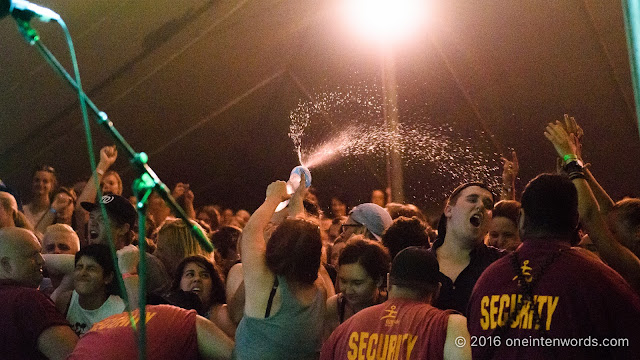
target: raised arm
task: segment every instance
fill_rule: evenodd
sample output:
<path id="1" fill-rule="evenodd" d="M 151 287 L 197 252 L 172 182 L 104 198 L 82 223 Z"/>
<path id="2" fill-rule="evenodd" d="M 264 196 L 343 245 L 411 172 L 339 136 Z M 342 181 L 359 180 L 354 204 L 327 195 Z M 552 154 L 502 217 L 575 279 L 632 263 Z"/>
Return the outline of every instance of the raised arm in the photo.
<path id="1" fill-rule="evenodd" d="M 83 202 L 90 202 L 92 203 L 96 201 L 97 190 L 96 185 L 96 178 L 98 184 L 99 184 L 104 174 L 117 159 L 117 150 L 114 144 L 113 146 L 105 146 L 100 151 L 100 159 L 95 171 L 89 179 L 83 190 L 76 201 L 76 209 L 82 209 L 81 204 Z"/>
<path id="2" fill-rule="evenodd" d="M 225 288 L 226 298 L 231 320 L 237 325 L 243 317 L 244 311 L 245 294 L 244 289 L 242 263 L 236 264 L 230 269 L 226 279 Z"/>
<path id="3" fill-rule="evenodd" d="M 244 228 L 241 238 L 242 259 L 245 282 L 247 281 L 248 274 L 262 273 L 268 271 L 266 265 L 265 259 L 266 243 L 263 233 L 278 204 L 289 197 L 286 190 L 286 183 L 283 181 L 276 181 L 269 185 L 266 192 L 266 198 L 264 202 L 252 215 Z"/>
<path id="4" fill-rule="evenodd" d="M 586 179 L 589 184 L 592 191 L 599 206 L 600 210 L 603 214 L 607 214 L 614 206 L 614 202 L 607 193 L 597 181 L 589 169 L 585 167 L 584 172 Z M 583 161 L 582 150 L 584 131 L 577 123 L 574 117 L 571 117 L 565 113 L 564 118 L 564 125 L 565 131 L 569 134 L 574 134 L 576 142 L 576 154 L 579 160 Z"/>
<path id="5" fill-rule="evenodd" d="M 138 272 L 139 256 L 139 249 L 133 245 L 127 245 L 116 252 L 119 270 L 123 277 L 123 282 L 127 295 L 130 311 L 139 308 L 139 298 L 140 300 L 139 286 L 140 280 Z"/>
<path id="6" fill-rule="evenodd" d="M 242 252 L 241 256 L 243 265 L 242 267 L 245 290 L 245 314 L 254 317 L 258 317 L 263 316 L 267 300 L 265 294 L 268 294 L 272 285 L 275 277 L 267 267 L 265 255 L 266 251 L 266 243 L 264 233 L 266 227 L 278 204 L 289 197 L 286 190 L 286 183 L 283 181 L 276 181 L 269 185 L 266 192 L 266 198 L 264 202 L 253 214 L 247 223 L 240 239 Z"/>
<path id="7" fill-rule="evenodd" d="M 304 205 L 303 201 L 308 190 L 305 185 L 306 181 L 305 173 L 301 173 L 300 184 L 296 190 L 292 195 L 288 207 L 289 213 L 288 217 L 297 217 L 304 216 L 305 212 Z"/>
<path id="8" fill-rule="evenodd" d="M 300 185 L 292 195 L 288 206 L 289 208 L 289 217 L 305 217 L 305 212 L 303 201 L 308 190 L 305 185 L 306 183 L 306 177 L 303 172 L 301 175 Z M 320 280 L 320 284 L 325 291 L 327 299 L 335 294 L 335 289 L 328 273 L 321 263 L 318 273 L 318 279 Z"/>
<path id="9" fill-rule="evenodd" d="M 515 200 L 515 180 L 518 174 L 519 169 L 519 165 L 516 152 L 512 151 L 511 155 L 512 159 L 510 160 L 504 157 L 501 158 L 503 162 L 503 169 L 502 178 L 503 182 L 501 190 L 500 199 L 503 200 Z"/>
<path id="10" fill-rule="evenodd" d="M 601 258 L 627 281 L 637 293 L 640 293 L 640 260 L 628 249 L 620 244 L 615 238 L 608 227 L 605 218 L 599 210 L 599 206 L 591 189 L 580 169 L 580 165 L 575 161 L 578 157 L 577 137 L 574 133 L 568 134 L 560 120 L 548 125 L 544 134 L 547 139 L 553 144 L 556 151 L 561 158 L 567 159 L 565 169 L 570 169 L 570 177 L 578 192 L 578 205 L 580 217 L 592 241 L 598 248 Z"/>
<path id="11" fill-rule="evenodd" d="M 185 211 L 185 212 L 189 218 L 195 219 L 196 215 L 193 203 L 194 201 L 194 194 L 189 188 L 189 184 L 181 183 L 181 182 L 176 184 L 176 185 L 172 192 L 172 196 L 175 198 L 178 203 Z"/>

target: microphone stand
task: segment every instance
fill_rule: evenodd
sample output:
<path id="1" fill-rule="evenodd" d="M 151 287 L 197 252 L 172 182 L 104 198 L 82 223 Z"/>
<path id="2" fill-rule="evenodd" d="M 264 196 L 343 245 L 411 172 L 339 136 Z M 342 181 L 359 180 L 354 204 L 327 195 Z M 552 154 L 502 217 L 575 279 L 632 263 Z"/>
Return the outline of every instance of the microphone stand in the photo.
<path id="1" fill-rule="evenodd" d="M 133 167 L 140 176 L 133 183 L 133 191 L 138 201 L 137 206 L 139 233 L 138 237 L 139 245 L 139 316 L 138 326 L 132 325 L 138 330 L 139 350 L 139 359 L 146 359 L 146 275 L 146 239 L 145 235 L 146 217 L 145 211 L 148 199 L 152 191 L 156 191 L 175 214 L 184 221 L 198 241 L 201 247 L 207 251 L 213 252 L 214 248 L 212 244 L 198 227 L 190 222 L 188 216 L 171 195 L 169 190 L 147 163 L 149 157 L 143 152 L 135 152 L 113 125 L 105 112 L 99 110 L 83 91 L 80 96 L 96 117 L 97 121 L 109 134 L 119 148 L 125 151 Z M 30 45 L 34 45 L 57 73 L 78 93 L 79 88 L 76 82 L 45 45 L 41 42 L 38 34 L 29 24 L 28 19 L 16 18 L 19 31 Z"/>

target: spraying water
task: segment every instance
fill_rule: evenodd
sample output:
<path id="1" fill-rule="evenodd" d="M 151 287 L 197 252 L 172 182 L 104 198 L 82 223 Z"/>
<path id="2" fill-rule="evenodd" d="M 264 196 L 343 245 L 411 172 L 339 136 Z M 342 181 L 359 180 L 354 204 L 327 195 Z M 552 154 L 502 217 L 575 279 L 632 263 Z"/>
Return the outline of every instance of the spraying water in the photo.
<path id="1" fill-rule="evenodd" d="M 335 162 L 346 161 L 355 157 L 361 159 L 365 157 L 383 160 L 391 143 L 395 143 L 402 156 L 405 171 L 419 174 L 406 182 L 406 186 L 430 201 L 438 200 L 460 183 L 468 181 L 481 181 L 496 189 L 500 184 L 499 170 L 500 166 L 499 155 L 490 151 L 490 145 L 483 133 L 476 134 L 472 137 L 464 138 L 449 126 L 431 126 L 425 116 L 414 112 L 413 118 L 401 117 L 401 123 L 395 134 L 387 130 L 383 116 L 381 91 L 375 86 L 350 86 L 336 91 L 317 93 L 311 101 L 300 102 L 290 115 L 291 122 L 289 135 L 293 142 L 301 165 L 311 168 L 323 167 Z"/>

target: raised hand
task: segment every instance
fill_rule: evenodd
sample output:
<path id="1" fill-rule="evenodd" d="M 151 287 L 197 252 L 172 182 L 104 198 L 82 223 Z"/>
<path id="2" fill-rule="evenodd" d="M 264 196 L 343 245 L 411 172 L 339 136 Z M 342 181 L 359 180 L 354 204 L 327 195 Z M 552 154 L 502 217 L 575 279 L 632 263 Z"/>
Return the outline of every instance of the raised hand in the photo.
<path id="1" fill-rule="evenodd" d="M 136 246 L 132 245 L 128 245 L 117 251 L 116 252 L 118 260 L 118 266 L 122 274 L 137 274 L 137 268 L 139 261 L 139 250 Z"/>
<path id="2" fill-rule="evenodd" d="M 564 158 L 567 154 L 577 156 L 578 140 L 575 134 L 567 132 L 564 127 L 564 124 L 557 120 L 555 123 L 549 123 L 546 128 L 544 134 L 547 139 L 551 142 L 560 158 Z"/>
<path id="3" fill-rule="evenodd" d="M 564 127 L 565 131 L 569 134 L 574 134 L 577 140 L 576 144 L 577 146 L 576 154 L 578 158 L 582 160 L 582 139 L 584 135 L 584 131 L 577 123 L 574 117 L 570 117 L 567 113 L 564 116 Z"/>
<path id="4" fill-rule="evenodd" d="M 172 192 L 172 196 L 177 199 L 178 198 L 182 196 L 184 196 L 185 201 L 188 202 L 192 203 L 194 199 L 194 195 L 193 193 L 189 188 L 189 184 L 185 184 L 180 182 L 181 183 L 177 183 Z"/>
<path id="5" fill-rule="evenodd" d="M 279 181 L 272 182 L 268 187 L 266 191 L 266 199 L 274 199 L 280 202 L 290 198 L 290 196 L 287 192 L 286 182 L 278 180 Z"/>
<path id="6" fill-rule="evenodd" d="M 304 214 L 304 208 L 303 201 L 307 192 L 308 192 L 306 185 L 306 176 L 303 171 L 300 175 L 300 183 L 295 192 L 293 193 L 289 203 L 289 216 L 298 216 Z"/>
<path id="7" fill-rule="evenodd" d="M 503 162 L 503 171 L 502 176 L 504 184 L 510 184 L 514 182 L 518 174 L 519 170 L 519 165 L 516 152 L 512 151 L 511 155 L 512 157 L 512 161 L 502 156 L 501 158 Z"/>
<path id="8" fill-rule="evenodd" d="M 56 212 L 60 213 L 64 211 L 67 207 L 72 205 L 72 199 L 69 197 L 64 196 L 64 193 L 59 193 L 54 199 L 51 206 Z"/>
<path id="9" fill-rule="evenodd" d="M 304 199 L 305 195 L 307 191 L 306 182 L 306 176 L 303 171 L 300 175 L 300 183 L 296 190 L 292 195 L 292 197 L 291 201 L 293 201 L 296 199 Z"/>
<path id="10" fill-rule="evenodd" d="M 106 146 L 100 149 L 100 158 L 99 165 L 101 165 L 102 170 L 105 170 L 109 168 L 116 161 L 117 157 L 117 149 L 115 145 L 111 145 L 113 146 Z"/>

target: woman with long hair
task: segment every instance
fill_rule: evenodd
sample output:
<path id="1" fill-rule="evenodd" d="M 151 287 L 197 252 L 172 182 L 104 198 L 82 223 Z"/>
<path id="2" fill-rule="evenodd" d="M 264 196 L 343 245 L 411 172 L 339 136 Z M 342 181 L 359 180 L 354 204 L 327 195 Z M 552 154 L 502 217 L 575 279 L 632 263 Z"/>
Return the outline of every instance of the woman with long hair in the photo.
<path id="1" fill-rule="evenodd" d="M 183 259 L 177 267 L 171 288 L 171 292 L 173 295 L 186 293 L 195 294 L 200 302 L 194 308 L 198 311 L 199 315 L 206 317 L 220 327 L 226 334 L 232 338 L 235 336 L 235 326 L 230 319 L 226 303 L 224 282 L 219 272 L 211 261 L 207 258 L 201 255 L 192 255 Z M 180 304 L 174 303 L 174 305 L 192 308 L 192 306 L 184 306 Z M 178 295 L 177 298 L 186 298 Z"/>
<path id="2" fill-rule="evenodd" d="M 53 167 L 46 165 L 41 165 L 34 170 L 32 177 L 31 198 L 29 203 L 23 206 L 23 213 L 33 228 L 38 229 L 40 224 L 51 209 L 51 194 L 57 187 L 57 180 L 55 171 Z"/>

